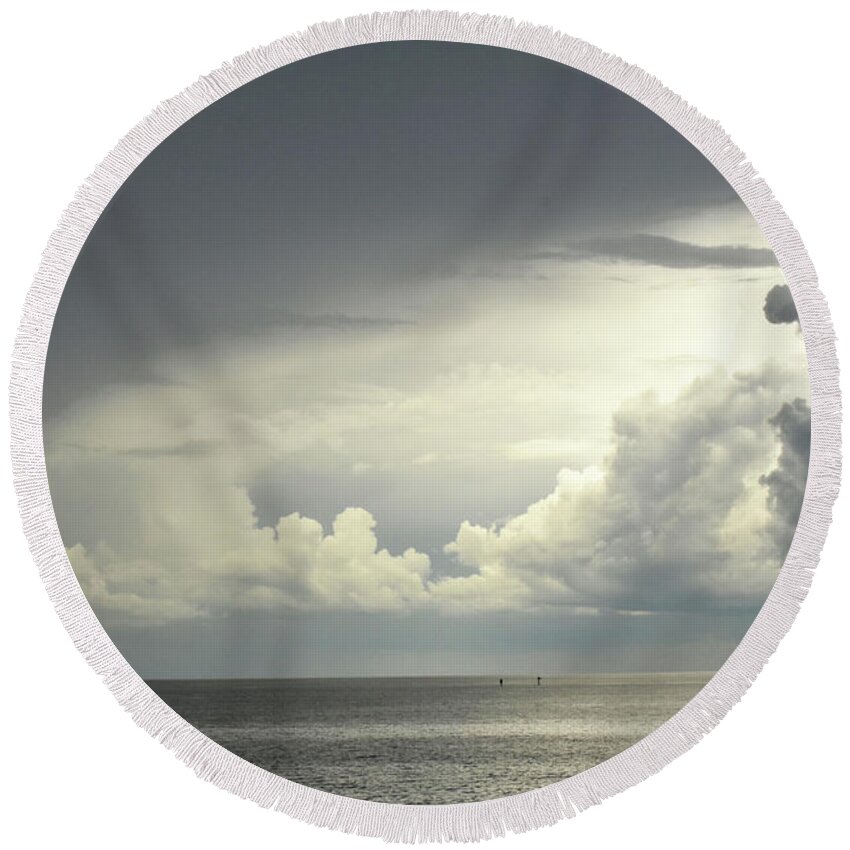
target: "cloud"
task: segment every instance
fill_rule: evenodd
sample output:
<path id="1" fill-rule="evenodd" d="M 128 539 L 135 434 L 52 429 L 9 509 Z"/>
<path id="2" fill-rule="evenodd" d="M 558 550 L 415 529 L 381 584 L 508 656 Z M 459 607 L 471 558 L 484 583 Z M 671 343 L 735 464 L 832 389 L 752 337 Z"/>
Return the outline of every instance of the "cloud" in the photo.
<path id="1" fill-rule="evenodd" d="M 768 474 L 760 477 L 760 483 L 768 489 L 770 506 L 773 514 L 769 530 L 780 558 L 784 558 L 790 546 L 799 518 L 805 493 L 811 442 L 811 409 L 804 399 L 798 398 L 791 403 L 784 403 L 777 413 L 769 420 L 778 433 L 781 448 L 776 467 Z"/>
<path id="2" fill-rule="evenodd" d="M 698 380 L 672 403 L 664 404 L 649 394 L 622 408 L 613 420 L 613 448 L 602 470 L 561 471 L 555 491 L 503 525 L 487 527 L 464 523 L 447 550 L 474 571 L 473 575 L 442 580 L 432 588 L 432 595 L 457 608 L 485 605 L 511 607 L 587 606 L 632 611 L 716 610 L 755 607 L 763 602 L 785 552 L 780 544 L 767 553 L 763 534 L 781 517 L 784 529 L 792 521 L 795 491 L 783 481 L 760 477 L 775 451 L 770 424 L 779 426 L 785 445 L 795 445 L 794 462 L 780 460 L 780 467 L 797 483 L 801 470 L 805 410 L 797 405 L 769 421 L 770 411 L 775 409 L 783 381 L 780 373 L 768 368 L 760 373 L 729 377 L 721 373 Z"/>
<path id="3" fill-rule="evenodd" d="M 415 324 L 412 320 L 374 316 L 360 316 L 343 313 L 325 313 L 312 315 L 288 312 L 284 312 L 269 320 L 274 324 L 310 329 L 351 330 L 392 328 L 398 326 L 411 325 Z"/>
<path id="4" fill-rule="evenodd" d="M 107 543 L 99 543 L 90 551 L 80 543 L 69 548 L 67 553 L 83 589 L 96 612 L 110 620 L 147 625 L 243 612 L 259 612 L 356 610 L 370 613 L 409 610 L 423 601 L 430 564 L 428 556 L 409 549 L 399 556 L 378 548 L 374 519 L 367 511 L 352 507 L 337 515 L 331 534 L 325 534 L 320 523 L 295 513 L 281 519 L 274 529 L 255 527 L 248 497 L 235 491 L 230 494 L 241 510 L 217 518 L 225 521 L 213 540 L 198 540 L 196 530 L 190 530 L 179 545 L 169 545 L 166 551 L 119 552 Z"/>
<path id="5" fill-rule="evenodd" d="M 96 236 L 86 242 L 73 269 L 53 327 L 45 403 L 54 415 L 70 400 L 117 379 L 147 376 L 145 358 L 221 338 L 244 339 L 279 324 L 281 304 L 296 317 L 317 314 L 384 315 L 387 300 L 421 304 L 446 287 L 438 279 L 456 269 L 505 266 L 503 261 L 547 236 L 676 219 L 708 209 L 747 213 L 742 201 L 707 159 L 667 123 L 633 99 L 589 75 L 536 56 L 479 45 L 424 41 L 375 44 L 337 55 L 333 52 L 250 82 L 208 111 L 202 110 L 155 149 L 100 218 Z M 474 289 L 489 301 L 494 295 L 486 278 Z"/>
<path id="6" fill-rule="evenodd" d="M 636 234 L 627 236 L 595 237 L 574 248 L 561 251 L 541 251 L 529 256 L 535 259 L 578 259 L 590 256 L 616 261 L 623 261 L 681 269 L 706 268 L 753 268 L 778 266 L 778 262 L 770 249 L 749 247 L 744 245 L 699 245 L 662 236 L 647 234 Z"/>
<path id="7" fill-rule="evenodd" d="M 764 304 L 764 314 L 769 323 L 776 324 L 782 324 L 799 323 L 798 312 L 789 287 L 783 284 L 777 284 L 767 292 Z"/>
<path id="8" fill-rule="evenodd" d="M 254 612 L 275 615 L 291 612 L 351 611 L 402 614 L 423 610 L 445 615 L 567 609 L 574 613 L 741 610 L 761 604 L 773 582 L 798 516 L 808 454 L 807 407 L 801 400 L 781 405 L 787 377 L 776 366 L 732 377 L 720 370 L 697 380 L 669 403 L 647 393 L 622 406 L 613 418 L 611 448 L 604 465 L 560 471 L 554 491 L 510 519 L 488 526 L 463 521 L 446 550 L 464 575 L 437 575 L 428 555 L 409 546 L 399 554 L 380 547 L 375 515 L 360 506 L 339 511 L 328 533 L 317 520 L 291 512 L 270 526 L 259 526 L 256 507 L 237 478 L 254 451 L 243 427 L 235 437 L 232 422 L 205 419 L 241 446 L 246 455 L 168 451 L 170 428 L 134 433 L 122 416 L 105 416 L 102 426 L 115 429 L 111 453 L 78 446 L 50 458 L 51 483 L 57 493 L 70 486 L 83 517 L 59 516 L 69 557 L 97 614 L 112 623 L 145 625 Z M 175 407 L 171 440 L 200 439 L 197 422 L 192 427 Z M 116 479 L 133 491 L 119 506 L 113 497 Z M 160 452 L 138 452 L 142 438 Z"/>

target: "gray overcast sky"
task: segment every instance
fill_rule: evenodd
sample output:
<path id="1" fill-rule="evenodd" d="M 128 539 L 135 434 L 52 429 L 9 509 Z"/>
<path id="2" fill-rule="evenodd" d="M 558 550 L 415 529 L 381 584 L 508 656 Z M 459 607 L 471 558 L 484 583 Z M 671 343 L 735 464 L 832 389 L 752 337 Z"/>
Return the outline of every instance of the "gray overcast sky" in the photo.
<path id="1" fill-rule="evenodd" d="M 144 675 L 293 675 L 523 671 L 702 669 L 722 663 L 762 602 L 791 538 L 807 469 L 807 384 L 802 343 L 777 263 L 745 207 L 708 162 L 665 123 L 617 90 L 563 65 L 513 51 L 464 44 L 403 42 L 348 48 L 289 65 L 228 95 L 180 128 L 147 158 L 109 204 L 79 256 L 57 313 L 45 377 L 45 441 L 59 527 L 82 585 L 116 643 Z M 766 296 L 784 307 L 763 314 Z"/>
<path id="2" fill-rule="evenodd" d="M 56 321 L 45 399 L 48 411 L 107 380 L 141 373 L 162 350 L 205 342 L 211 334 L 242 335 L 303 315 L 350 314 L 360 318 L 395 318 L 413 315 L 435 284 L 447 288 L 461 270 L 481 268 L 481 289 L 492 289 L 489 272 L 551 240 L 558 247 L 603 233 L 643 229 L 689 210 L 738 202 L 731 188 L 689 143 L 633 100 L 600 81 L 538 57 L 490 47 L 424 42 L 382 44 L 336 51 L 290 65 L 232 93 L 183 126 L 146 159 L 112 201 L 78 259 Z"/>

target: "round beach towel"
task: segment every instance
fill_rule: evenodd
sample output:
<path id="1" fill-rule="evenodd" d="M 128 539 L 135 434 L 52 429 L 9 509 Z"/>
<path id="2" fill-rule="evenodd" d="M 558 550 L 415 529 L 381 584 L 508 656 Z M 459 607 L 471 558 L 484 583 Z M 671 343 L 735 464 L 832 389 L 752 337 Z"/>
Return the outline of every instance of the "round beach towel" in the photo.
<path id="1" fill-rule="evenodd" d="M 13 376 L 13 451 L 26 528 L 55 604 L 75 641 L 127 709 L 202 776 L 231 791 L 313 822 L 398 840 L 478 838 L 553 822 L 640 780 L 696 742 L 741 695 L 789 624 L 807 588 L 828 521 L 837 475 L 837 382 L 831 328 L 805 250 L 770 192 L 722 131 L 639 70 L 564 35 L 496 18 L 405 12 L 325 25 L 246 54 L 165 103 L 127 136 L 84 185 L 51 241 L 25 311 Z"/>

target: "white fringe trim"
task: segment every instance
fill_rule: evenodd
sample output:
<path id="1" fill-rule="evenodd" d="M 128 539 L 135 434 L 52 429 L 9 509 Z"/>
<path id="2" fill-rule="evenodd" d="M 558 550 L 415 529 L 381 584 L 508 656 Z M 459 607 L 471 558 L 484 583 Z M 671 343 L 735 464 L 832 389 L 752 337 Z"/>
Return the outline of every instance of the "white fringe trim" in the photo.
<path id="1" fill-rule="evenodd" d="M 742 696 L 790 626 L 808 590 L 828 528 L 840 478 L 840 397 L 833 327 L 811 263 L 798 234 L 763 180 L 716 122 L 709 120 L 642 70 L 577 39 L 508 18 L 450 12 L 414 11 L 360 16 L 322 24 L 241 55 L 162 104 L 126 135 L 80 188 L 49 241 L 26 302 L 14 351 L 10 394 L 13 471 L 25 533 L 53 604 L 77 647 L 138 724 L 162 742 L 201 777 L 233 793 L 312 824 L 399 842 L 438 841 L 474 841 L 549 825 L 577 813 L 649 777 L 698 742 Z M 701 692 L 676 715 L 637 744 L 597 766 L 550 786 L 513 796 L 475 803 L 434 806 L 393 805 L 337 796 L 288 781 L 251 764 L 212 741 L 181 718 L 152 692 L 113 645 L 82 593 L 60 538 L 48 487 L 42 439 L 42 381 L 49 338 L 58 302 L 76 257 L 106 204 L 138 165 L 165 138 L 208 105 L 259 76 L 300 59 L 348 46 L 391 40 L 424 39 L 474 43 L 511 48 L 561 62 L 607 82 L 641 102 L 693 143 L 714 165 L 746 203 L 774 250 L 799 312 L 808 359 L 812 413 L 812 447 L 805 502 L 791 549 L 766 603 L 739 646 Z"/>

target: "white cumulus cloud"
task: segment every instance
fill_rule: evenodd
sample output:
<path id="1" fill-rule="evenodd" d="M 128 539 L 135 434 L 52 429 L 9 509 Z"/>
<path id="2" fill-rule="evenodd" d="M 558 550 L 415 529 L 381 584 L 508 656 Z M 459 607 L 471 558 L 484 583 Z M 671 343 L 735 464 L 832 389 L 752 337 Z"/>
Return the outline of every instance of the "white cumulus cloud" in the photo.
<path id="1" fill-rule="evenodd" d="M 77 514 L 59 512 L 70 560 L 98 615 L 147 624 L 248 611 L 272 612 L 342 610 L 401 613 L 424 609 L 450 614 L 567 607 L 580 613 L 602 608 L 633 612 L 732 609 L 760 605 L 769 590 L 789 542 L 790 492 L 798 505 L 807 469 L 799 451 L 808 408 L 802 400 L 787 406 L 789 376 L 773 365 L 756 372 L 730 376 L 720 369 L 695 381 L 670 402 L 647 393 L 620 407 L 612 421 L 610 450 L 603 464 L 562 470 L 552 492 L 515 516 L 489 527 L 465 520 L 445 548 L 463 575 L 436 576 L 429 555 L 411 548 L 395 553 L 381 547 L 374 515 L 359 506 L 340 511 L 328 531 L 314 519 L 290 512 L 271 527 L 260 525 L 241 475 L 257 467 L 279 441 L 276 434 L 189 404 L 193 395 L 155 387 L 106 397 L 91 426 L 82 414 L 69 416 L 49 452 L 51 484 L 63 503 L 81 505 Z M 150 431 L 135 421 L 151 404 L 169 412 Z"/>
<path id="2" fill-rule="evenodd" d="M 785 380 L 779 369 L 769 367 L 756 374 L 728 376 L 720 371 L 696 381 L 673 402 L 664 404 L 649 393 L 622 407 L 613 420 L 613 447 L 602 469 L 563 470 L 552 493 L 503 525 L 484 527 L 465 522 L 445 549 L 475 573 L 443 580 L 433 586 L 431 594 L 458 608 L 488 598 L 505 607 L 585 605 L 635 611 L 683 610 L 746 607 L 762 603 L 788 547 L 777 553 L 768 540 L 775 525 L 775 473 L 759 479 L 777 460 L 770 416 L 780 407 Z M 790 468 L 785 450 L 780 460 L 783 475 L 805 476 L 804 467 Z M 770 500 L 763 482 L 771 482 Z"/>

